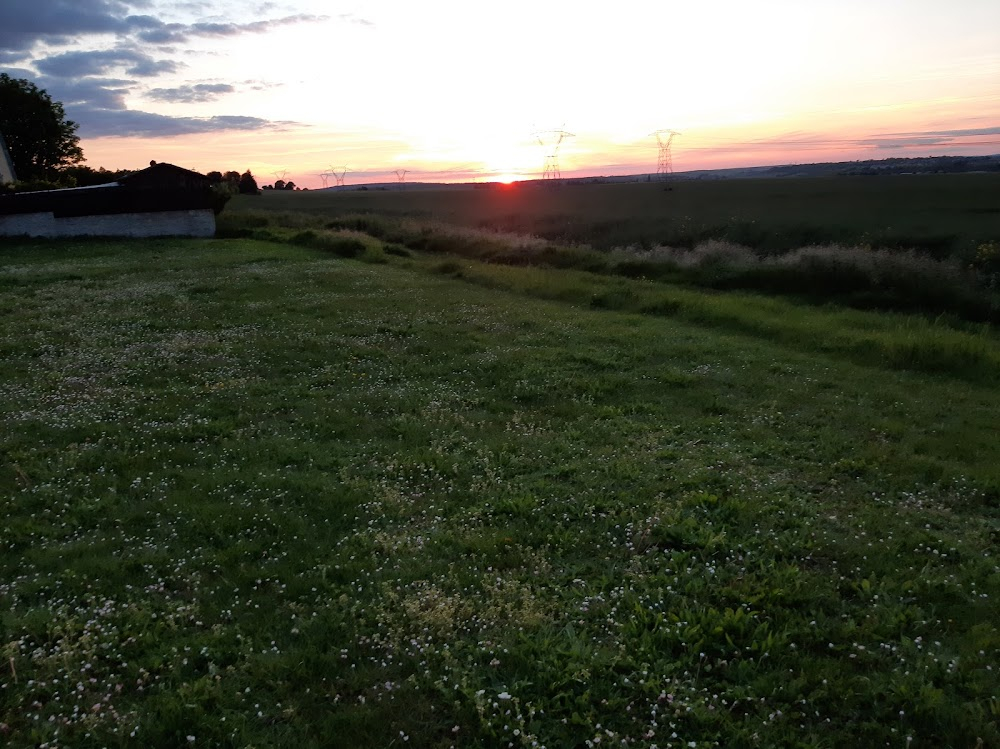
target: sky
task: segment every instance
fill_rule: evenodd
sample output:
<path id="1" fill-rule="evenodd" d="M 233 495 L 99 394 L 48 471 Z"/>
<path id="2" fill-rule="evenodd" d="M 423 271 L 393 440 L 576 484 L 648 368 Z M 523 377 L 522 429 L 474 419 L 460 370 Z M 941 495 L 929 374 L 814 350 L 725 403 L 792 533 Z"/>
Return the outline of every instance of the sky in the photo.
<path id="1" fill-rule="evenodd" d="M 676 131 L 670 148 L 674 171 L 896 157 L 1000 153 L 1000 1 L 991 0 L 708 0 L 681 3 L 670 0 L 514 0 L 486 3 L 469 0 L 273 0 L 0 0 L 0 72 L 31 80 L 63 104 L 68 118 L 76 122 L 89 166 L 131 170 L 161 160 L 201 171 L 253 171 L 261 185 L 280 177 L 307 188 L 335 182 L 329 173 L 346 169 L 345 184 L 387 181 L 441 181 L 539 178 L 553 155 L 563 177 L 655 173 L 659 153 L 655 131 Z"/>

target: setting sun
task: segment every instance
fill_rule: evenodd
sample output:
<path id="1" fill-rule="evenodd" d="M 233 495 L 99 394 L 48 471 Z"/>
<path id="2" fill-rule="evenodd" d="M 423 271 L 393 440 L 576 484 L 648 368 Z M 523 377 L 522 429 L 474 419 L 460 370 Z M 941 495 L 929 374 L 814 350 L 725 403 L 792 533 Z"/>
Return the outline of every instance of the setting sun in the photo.
<path id="1" fill-rule="evenodd" d="M 525 175 L 509 173 L 497 174 L 493 181 L 508 185 L 512 183 L 526 179 Z"/>

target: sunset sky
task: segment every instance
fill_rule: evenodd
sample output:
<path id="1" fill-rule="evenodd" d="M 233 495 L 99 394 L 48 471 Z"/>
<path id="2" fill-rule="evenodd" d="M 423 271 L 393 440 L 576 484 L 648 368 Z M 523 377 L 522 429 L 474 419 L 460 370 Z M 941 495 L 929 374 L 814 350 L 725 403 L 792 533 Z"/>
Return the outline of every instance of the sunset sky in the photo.
<path id="1" fill-rule="evenodd" d="M 155 159 L 203 171 L 251 169 L 262 185 L 283 172 L 300 186 L 321 187 L 320 173 L 346 165 L 348 184 L 396 179 L 393 170 L 406 169 L 408 182 L 540 177 L 547 154 L 532 133 L 562 128 L 574 134 L 558 151 L 563 176 L 630 174 L 656 171 L 657 129 L 679 130 L 673 149 L 675 170 L 888 157 L 1000 153 L 1000 3 L 996 0 L 800 0 L 708 0 L 701 2 L 514 0 L 486 3 L 463 0 L 279 0 L 272 2 L 217 0 L 0 0 L 0 71 L 30 79 L 64 104 L 68 117 L 76 121 L 89 166 L 136 169 Z"/>

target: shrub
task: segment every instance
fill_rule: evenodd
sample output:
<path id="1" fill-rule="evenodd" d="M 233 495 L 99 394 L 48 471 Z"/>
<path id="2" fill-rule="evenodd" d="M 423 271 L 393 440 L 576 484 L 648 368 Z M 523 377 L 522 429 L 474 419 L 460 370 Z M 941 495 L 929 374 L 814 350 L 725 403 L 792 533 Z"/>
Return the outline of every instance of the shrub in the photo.
<path id="1" fill-rule="evenodd" d="M 218 216 L 223 210 L 225 206 L 230 200 L 232 196 L 231 192 L 219 185 L 216 185 L 211 188 L 211 192 L 213 200 L 213 210 L 215 215 Z"/>
<path id="2" fill-rule="evenodd" d="M 433 272 L 444 275 L 452 275 L 457 277 L 462 275 L 462 267 L 457 261 L 449 260 L 436 264 L 433 268 Z"/>
<path id="3" fill-rule="evenodd" d="M 0 185 L 0 194 L 20 193 L 46 191 L 61 189 L 75 186 L 75 181 L 71 184 L 59 181 L 39 180 L 21 181 Z"/>
<path id="4" fill-rule="evenodd" d="M 356 238 L 333 235 L 327 233 L 320 234 L 312 230 L 306 230 L 293 235 L 290 240 L 292 244 L 330 252 L 341 257 L 358 257 L 366 251 L 366 245 Z"/>
<path id="5" fill-rule="evenodd" d="M 977 272 L 983 285 L 994 291 L 1000 290 L 1000 241 L 989 241 L 978 245 L 971 267 Z"/>
<path id="6" fill-rule="evenodd" d="M 380 239 L 385 239 L 389 231 L 389 228 L 385 221 L 373 216 L 358 215 L 360 216 L 347 216 L 336 219 L 327 223 L 325 228 L 333 230 L 343 230 L 358 231 Z"/>
<path id="7" fill-rule="evenodd" d="M 862 308 L 878 308 L 934 313 L 953 313 L 971 321 L 998 320 L 998 304 L 989 282 L 981 283 L 985 275 L 980 269 L 978 277 L 953 259 L 939 260 L 923 252 L 882 250 L 834 245 L 810 246 L 775 256 L 761 256 L 744 246 L 712 239 L 689 250 L 657 246 L 649 250 L 621 249 L 610 253 L 614 272 L 627 276 L 665 279 L 718 289 L 742 289 L 792 295 L 817 301 L 835 300 Z M 985 269 L 990 261 L 991 249 L 987 245 L 974 268 Z"/>
<path id="8" fill-rule="evenodd" d="M 404 246 L 396 243 L 385 243 L 382 249 L 385 254 L 402 257 L 411 257 L 412 253 Z"/>

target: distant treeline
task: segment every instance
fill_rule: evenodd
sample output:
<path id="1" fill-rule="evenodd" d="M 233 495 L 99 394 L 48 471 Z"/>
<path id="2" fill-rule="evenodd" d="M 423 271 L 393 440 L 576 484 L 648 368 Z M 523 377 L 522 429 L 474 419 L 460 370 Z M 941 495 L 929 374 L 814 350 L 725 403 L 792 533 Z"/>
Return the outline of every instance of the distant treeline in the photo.
<path id="1" fill-rule="evenodd" d="M 1000 172 L 1000 155 L 980 156 L 901 157 L 876 160 L 798 165 L 784 165 L 771 167 L 764 171 L 769 176 L 820 176 L 828 174 L 851 176 L 903 174 L 940 174 L 982 172 Z"/>
<path id="2" fill-rule="evenodd" d="M 53 180 L 42 180 L 20 181 L 13 184 L 0 185 L 0 193 L 17 193 L 81 187 L 92 187 L 111 183 L 140 170 L 110 170 L 100 167 L 96 169 L 83 165 L 76 165 L 59 169 Z M 210 171 L 206 175 L 216 191 L 231 194 L 257 194 L 259 190 L 256 180 L 249 169 L 242 173 L 230 169 L 230 171 Z M 294 183 L 287 183 L 291 186 L 283 189 L 294 189 Z"/>

